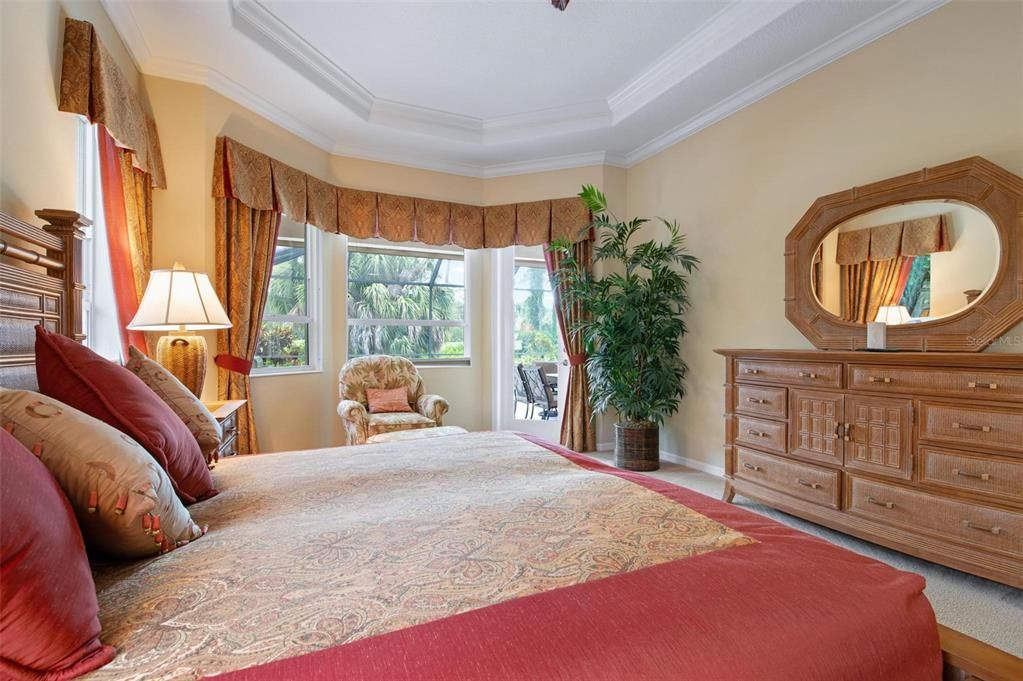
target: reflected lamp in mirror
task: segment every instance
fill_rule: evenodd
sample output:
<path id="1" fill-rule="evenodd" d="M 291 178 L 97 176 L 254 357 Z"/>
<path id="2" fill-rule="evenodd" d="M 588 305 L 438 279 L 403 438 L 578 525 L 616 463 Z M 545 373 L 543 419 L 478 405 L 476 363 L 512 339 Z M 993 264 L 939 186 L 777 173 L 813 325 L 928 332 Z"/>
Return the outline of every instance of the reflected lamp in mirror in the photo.
<path id="1" fill-rule="evenodd" d="M 911 316 L 905 306 L 899 305 L 893 306 L 884 306 L 880 307 L 879 311 L 874 321 L 890 325 L 894 325 L 905 324 L 911 320 Z"/>
<path id="2" fill-rule="evenodd" d="M 156 360 L 176 377 L 196 396 L 200 395 L 205 377 L 207 364 L 207 343 L 201 335 L 185 333 L 191 331 L 226 329 L 232 325 L 206 274 L 186 271 L 180 263 L 175 263 L 172 270 L 153 270 L 137 312 L 127 328 L 145 331 L 171 331 L 169 335 L 162 336 L 157 344 Z"/>

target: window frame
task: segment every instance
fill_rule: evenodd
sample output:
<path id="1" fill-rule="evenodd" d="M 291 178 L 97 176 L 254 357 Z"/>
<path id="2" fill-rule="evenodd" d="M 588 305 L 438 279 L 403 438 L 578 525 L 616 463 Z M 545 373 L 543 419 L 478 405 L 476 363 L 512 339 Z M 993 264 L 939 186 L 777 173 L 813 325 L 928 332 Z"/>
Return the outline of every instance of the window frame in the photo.
<path id="1" fill-rule="evenodd" d="M 365 239 L 359 240 L 346 237 L 345 246 L 345 360 L 366 355 L 350 355 L 349 330 L 351 326 L 419 326 L 435 328 L 462 328 L 464 355 L 460 357 L 413 358 L 407 357 L 415 366 L 423 368 L 452 368 L 472 366 L 472 279 L 472 267 L 469 250 L 458 247 L 429 245 L 417 242 L 403 243 L 386 242 L 379 239 Z M 352 318 L 348 316 L 348 292 L 350 284 L 349 265 L 351 252 L 364 252 L 388 255 L 437 258 L 461 261 L 463 265 L 464 281 L 463 285 L 464 313 L 462 320 L 416 320 Z"/>
<path id="2" fill-rule="evenodd" d="M 321 231 L 310 223 L 305 223 L 306 297 L 306 315 L 274 315 L 264 312 L 261 324 L 269 322 L 308 324 L 308 364 L 300 366 L 279 367 L 269 366 L 252 368 L 250 376 L 256 378 L 297 374 L 308 374 L 321 373 L 323 369 L 322 354 L 322 321 L 323 317 L 322 302 Z"/>

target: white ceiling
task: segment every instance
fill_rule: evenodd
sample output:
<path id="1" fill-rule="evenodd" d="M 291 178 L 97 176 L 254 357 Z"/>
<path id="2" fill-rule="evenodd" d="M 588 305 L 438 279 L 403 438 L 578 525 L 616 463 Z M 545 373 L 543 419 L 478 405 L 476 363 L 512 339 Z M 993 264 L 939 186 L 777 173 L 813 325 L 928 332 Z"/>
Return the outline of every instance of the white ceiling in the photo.
<path id="1" fill-rule="evenodd" d="M 630 165 L 727 116 L 791 82 L 940 6 L 946 0 L 682 0 L 657 2 L 574 0 L 565 12 L 556 11 L 547 0 L 363 2 L 268 0 L 146 1 L 104 0 L 105 8 L 144 73 L 205 84 L 332 153 L 484 177 L 593 164 Z"/>

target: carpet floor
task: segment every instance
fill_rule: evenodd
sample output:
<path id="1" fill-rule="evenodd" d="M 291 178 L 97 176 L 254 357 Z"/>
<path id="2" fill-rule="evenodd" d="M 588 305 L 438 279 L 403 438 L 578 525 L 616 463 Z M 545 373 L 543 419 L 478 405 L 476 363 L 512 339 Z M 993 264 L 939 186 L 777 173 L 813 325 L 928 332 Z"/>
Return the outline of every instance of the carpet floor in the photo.
<path id="1" fill-rule="evenodd" d="M 777 521 L 858 553 L 869 556 L 899 569 L 923 575 L 927 582 L 926 593 L 940 623 L 1019 657 L 1023 657 L 1023 591 L 985 579 L 919 559 L 869 543 L 772 509 L 737 495 L 736 505 L 769 517 Z M 662 461 L 661 469 L 649 475 L 695 491 L 720 499 L 724 479 L 676 464 Z M 611 463 L 611 452 L 599 452 L 591 455 L 606 463 Z"/>

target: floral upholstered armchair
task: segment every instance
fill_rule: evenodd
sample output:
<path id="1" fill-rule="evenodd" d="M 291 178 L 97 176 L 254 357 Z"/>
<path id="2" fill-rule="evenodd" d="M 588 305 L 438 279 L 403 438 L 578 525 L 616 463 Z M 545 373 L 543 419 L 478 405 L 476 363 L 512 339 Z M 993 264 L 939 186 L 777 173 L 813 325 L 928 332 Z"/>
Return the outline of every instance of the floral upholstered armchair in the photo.
<path id="1" fill-rule="evenodd" d="M 391 431 L 443 426 L 443 417 L 449 409 L 448 402 L 441 396 L 425 394 L 423 383 L 414 364 L 406 358 L 382 355 L 372 355 L 351 359 L 339 371 L 339 393 L 341 400 L 338 406 L 338 412 L 346 429 L 349 445 L 364 444 L 370 436 Z M 370 413 L 366 390 L 370 388 L 392 389 L 405 387 L 412 412 Z"/>

